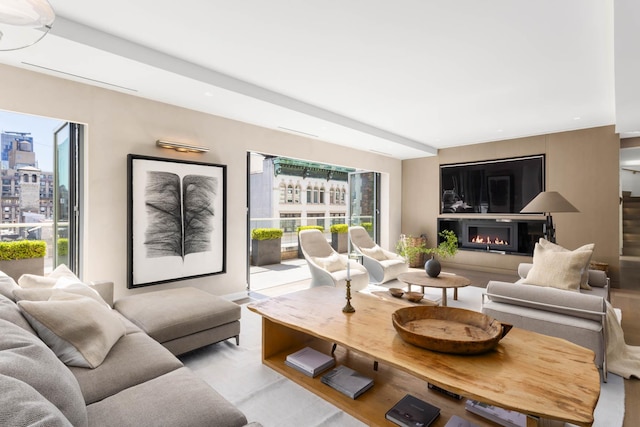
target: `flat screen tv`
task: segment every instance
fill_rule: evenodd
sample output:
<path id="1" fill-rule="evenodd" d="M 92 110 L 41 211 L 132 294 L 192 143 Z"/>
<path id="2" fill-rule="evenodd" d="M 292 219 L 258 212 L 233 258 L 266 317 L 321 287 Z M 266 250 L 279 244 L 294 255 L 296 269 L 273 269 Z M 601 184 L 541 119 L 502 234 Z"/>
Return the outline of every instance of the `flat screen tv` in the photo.
<path id="1" fill-rule="evenodd" d="M 545 159 L 544 154 L 524 157 L 467 163 L 440 165 L 441 213 L 517 214 L 540 192 L 545 190 Z"/>

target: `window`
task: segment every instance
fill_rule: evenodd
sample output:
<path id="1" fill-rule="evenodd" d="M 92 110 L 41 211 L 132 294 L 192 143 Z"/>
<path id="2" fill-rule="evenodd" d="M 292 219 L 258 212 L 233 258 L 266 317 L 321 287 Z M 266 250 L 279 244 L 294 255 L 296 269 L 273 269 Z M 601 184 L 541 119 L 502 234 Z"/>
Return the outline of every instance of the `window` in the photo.
<path id="1" fill-rule="evenodd" d="M 309 204 L 313 203 L 312 198 L 312 187 L 310 186 L 308 186 L 306 190 L 306 198 L 307 204 Z"/>
<path id="2" fill-rule="evenodd" d="M 301 188 L 299 184 L 298 183 L 295 187 L 294 194 L 294 203 L 296 204 L 300 204 L 301 202 Z"/>
<path id="3" fill-rule="evenodd" d="M 282 204 L 286 203 L 286 187 L 285 183 L 281 183 L 279 187 L 280 191 L 279 192 L 279 203 Z"/>
<path id="4" fill-rule="evenodd" d="M 336 196 L 335 198 L 336 191 L 334 187 L 332 186 L 329 191 L 329 202 L 331 205 L 336 204 Z"/>
<path id="5" fill-rule="evenodd" d="M 325 204 L 325 189 L 323 185 L 320 189 L 319 198 L 319 203 L 321 204 Z"/>
<path id="6" fill-rule="evenodd" d="M 293 186 L 290 184 L 287 185 L 286 196 L 286 204 L 293 203 L 294 198 L 293 197 Z"/>

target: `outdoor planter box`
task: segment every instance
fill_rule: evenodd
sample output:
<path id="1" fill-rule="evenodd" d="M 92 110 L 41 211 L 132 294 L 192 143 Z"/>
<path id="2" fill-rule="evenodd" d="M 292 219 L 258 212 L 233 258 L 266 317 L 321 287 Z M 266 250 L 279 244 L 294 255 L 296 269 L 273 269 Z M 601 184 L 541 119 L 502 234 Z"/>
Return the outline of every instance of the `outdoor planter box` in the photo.
<path id="1" fill-rule="evenodd" d="M 278 264 L 281 263 L 281 238 L 276 239 L 262 240 L 251 239 L 251 265 L 258 266 L 274 264 Z"/>
<path id="2" fill-rule="evenodd" d="M 34 274 L 42 276 L 44 275 L 44 257 L 40 257 L 38 258 L 31 258 L 15 260 L 0 260 L 0 270 L 17 281 L 22 274 Z"/>
<path id="3" fill-rule="evenodd" d="M 331 247 L 339 253 L 346 253 L 348 250 L 348 233 L 331 233 Z"/>

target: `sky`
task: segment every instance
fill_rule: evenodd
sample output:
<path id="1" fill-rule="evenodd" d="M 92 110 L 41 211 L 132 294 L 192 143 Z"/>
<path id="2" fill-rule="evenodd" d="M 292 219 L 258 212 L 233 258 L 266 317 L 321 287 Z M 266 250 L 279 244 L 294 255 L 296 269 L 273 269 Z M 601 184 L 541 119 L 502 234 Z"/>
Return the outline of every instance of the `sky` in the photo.
<path id="1" fill-rule="evenodd" d="M 59 128 L 65 121 L 40 116 L 21 114 L 0 110 L 0 131 L 4 132 L 8 131 L 17 132 L 30 132 L 34 142 L 34 149 L 38 166 L 42 171 L 49 172 L 53 171 L 54 152 L 53 151 L 53 137 L 55 130 Z"/>

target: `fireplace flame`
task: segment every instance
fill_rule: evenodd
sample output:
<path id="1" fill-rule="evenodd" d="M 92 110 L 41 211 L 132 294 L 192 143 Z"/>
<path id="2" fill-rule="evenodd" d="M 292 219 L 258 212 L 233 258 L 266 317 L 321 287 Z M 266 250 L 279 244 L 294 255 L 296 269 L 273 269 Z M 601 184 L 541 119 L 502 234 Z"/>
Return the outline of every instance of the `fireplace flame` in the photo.
<path id="1" fill-rule="evenodd" d="M 471 241 L 472 243 L 479 244 L 483 244 L 504 245 L 510 245 L 507 241 L 497 238 L 498 237 L 494 238 L 487 236 L 488 237 L 476 236 Z"/>

